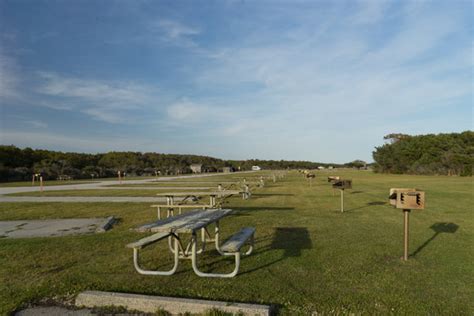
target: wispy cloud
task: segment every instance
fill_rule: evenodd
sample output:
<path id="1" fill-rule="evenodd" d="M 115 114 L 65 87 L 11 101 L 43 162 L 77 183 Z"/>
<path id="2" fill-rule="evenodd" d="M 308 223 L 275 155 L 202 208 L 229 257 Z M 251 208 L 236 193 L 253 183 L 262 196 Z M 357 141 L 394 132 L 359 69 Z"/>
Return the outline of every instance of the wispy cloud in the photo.
<path id="1" fill-rule="evenodd" d="M 27 126 L 35 128 L 44 129 L 48 127 L 48 124 L 42 121 L 36 120 L 27 120 L 23 122 L 27 125 Z"/>
<path id="2" fill-rule="evenodd" d="M 19 80 L 17 72 L 17 67 L 16 62 L 13 58 L 8 56 L 2 52 L 1 41 L 0 43 L 0 99 L 5 98 L 10 98 L 18 96 L 17 85 Z"/>
<path id="3" fill-rule="evenodd" d="M 149 31 L 156 35 L 163 41 L 170 44 L 180 46 L 186 46 L 193 47 L 198 46 L 193 37 L 201 33 L 201 29 L 184 24 L 175 20 L 161 19 L 161 20 L 150 22 L 148 25 Z"/>
<path id="4" fill-rule="evenodd" d="M 3 130 L 0 134 L 0 144 L 15 144 L 22 147 L 43 148 L 51 148 L 57 150 L 93 152 L 101 152 L 117 150 L 145 151 L 147 150 L 151 151 L 155 150 L 156 146 L 160 146 L 161 150 L 164 151 L 169 149 L 169 145 L 155 138 L 147 137 L 139 139 L 123 136 L 119 137 L 115 136 L 109 136 L 111 137 L 93 135 L 89 136 L 66 135 L 47 132 L 24 132 L 8 130 Z"/>
<path id="5" fill-rule="evenodd" d="M 357 2 L 358 9 L 352 18 L 352 22 L 355 24 L 373 24 L 378 22 L 384 18 L 386 11 L 392 2 L 388 0 L 362 0 Z"/>
<path id="6" fill-rule="evenodd" d="M 139 109 L 147 105 L 153 101 L 152 94 L 156 92 L 152 87 L 131 82 L 110 81 L 91 79 L 86 79 L 62 76 L 55 73 L 45 72 L 40 72 L 39 75 L 42 79 L 42 83 L 35 92 L 52 98 L 52 103 L 49 107 L 59 109 L 77 110 L 92 117 L 94 119 L 110 123 L 116 123 L 131 119 L 127 112 Z M 45 105 L 48 101 L 45 101 L 41 104 Z M 59 102 L 60 106 L 54 105 Z"/>
<path id="7" fill-rule="evenodd" d="M 209 109 L 207 106 L 197 104 L 186 99 L 179 102 L 174 103 L 167 107 L 167 112 L 170 119 L 177 121 L 180 123 L 187 122 L 193 122 L 197 121 L 201 119 L 208 113 Z"/>
<path id="8" fill-rule="evenodd" d="M 442 44 L 446 37 L 462 27 L 453 17 L 445 13 L 445 17 L 434 14 L 422 18 L 405 20 L 404 24 L 400 25 L 397 33 L 376 47 L 372 47 L 367 41 L 365 32 L 351 33 L 351 39 L 347 38 L 346 32 L 335 32 L 327 42 L 321 42 L 319 37 L 310 37 L 306 34 L 299 38 L 292 38 L 291 42 L 274 42 L 261 45 L 257 43 L 227 51 L 218 58 L 214 66 L 207 69 L 197 79 L 197 83 L 203 85 L 225 85 L 234 86 L 243 82 L 254 82 L 264 87 L 254 98 L 256 103 L 280 108 L 284 107 L 302 111 L 307 114 L 318 115 L 325 113 L 349 113 L 367 111 L 374 113 L 383 113 L 395 105 L 400 109 L 420 109 L 421 104 L 434 106 L 452 98 L 467 95 L 470 91 L 470 84 L 463 77 L 449 75 L 453 70 L 468 69 L 469 63 L 464 59 L 456 59 L 458 52 L 454 51 L 441 55 L 425 57 Z M 343 27 L 335 20 L 333 28 L 337 29 Z M 467 45 L 460 50 L 470 51 L 471 47 Z M 415 64 L 411 63 L 419 59 L 423 61 Z"/>

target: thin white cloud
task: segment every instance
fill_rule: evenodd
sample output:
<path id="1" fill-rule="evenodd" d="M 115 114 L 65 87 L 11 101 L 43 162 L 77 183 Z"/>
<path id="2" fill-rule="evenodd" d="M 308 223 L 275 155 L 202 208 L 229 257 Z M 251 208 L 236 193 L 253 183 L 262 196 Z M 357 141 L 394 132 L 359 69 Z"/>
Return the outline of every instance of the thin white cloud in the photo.
<path id="1" fill-rule="evenodd" d="M 132 83 L 125 82 L 103 81 L 91 79 L 84 79 L 65 77 L 54 73 L 46 72 L 38 73 L 45 83 L 39 87 L 37 92 L 47 95 L 53 96 L 68 97 L 76 98 L 98 102 L 104 102 L 108 103 L 112 100 L 118 106 L 132 107 L 136 104 L 142 104 L 149 101 L 149 96 L 152 91 L 149 87 Z"/>
<path id="2" fill-rule="evenodd" d="M 206 106 L 200 105 L 195 103 L 188 100 L 182 100 L 182 101 L 172 104 L 167 108 L 167 112 L 170 119 L 181 122 L 195 122 L 200 120 L 207 115 L 210 109 Z"/>
<path id="3" fill-rule="evenodd" d="M 93 79 L 86 79 L 62 76 L 58 74 L 49 72 L 40 72 L 39 75 L 43 82 L 36 90 L 37 93 L 47 96 L 51 98 L 51 102 L 45 101 L 41 102 L 41 105 L 56 109 L 76 110 L 88 115 L 97 120 L 112 123 L 117 123 L 132 119 L 129 112 L 149 106 L 153 101 L 153 95 L 156 91 L 147 85 L 142 85 L 131 82 L 97 80 Z"/>
<path id="4" fill-rule="evenodd" d="M 196 42 L 192 38 L 202 32 L 199 28 L 189 26 L 177 21 L 171 20 L 161 19 L 163 20 L 154 21 L 149 24 L 149 30 L 152 34 L 157 34 L 159 38 L 163 41 L 174 45 L 181 46 L 188 46 L 193 47 L 197 46 Z"/>
<path id="5" fill-rule="evenodd" d="M 104 152 L 117 150 L 144 151 L 157 151 L 157 147 L 163 150 L 169 149 L 168 145 L 155 138 L 146 138 L 140 139 L 127 137 L 105 136 L 92 135 L 86 136 L 76 136 L 56 134 L 45 132 L 22 132 L 11 130 L 3 130 L 0 134 L 0 144 L 14 144 L 20 147 L 45 148 L 50 149 L 71 151 L 94 152 Z"/>
<path id="6" fill-rule="evenodd" d="M 228 126 L 230 122 L 244 118 L 247 114 L 237 111 L 235 106 L 231 106 L 221 100 L 195 100 L 188 98 L 182 98 L 181 100 L 169 104 L 166 109 L 167 118 L 161 122 L 169 126 L 183 126 L 183 124 L 189 124 L 195 127 L 206 127 L 205 130 L 210 126 Z"/>
<path id="7" fill-rule="evenodd" d="M 190 27 L 180 23 L 176 21 L 168 20 L 162 20 L 158 22 L 158 25 L 164 30 L 167 37 L 173 39 L 181 38 L 183 37 L 195 35 L 200 33 L 200 29 Z"/>
<path id="8" fill-rule="evenodd" d="M 0 98 L 10 98 L 18 96 L 17 85 L 19 80 L 16 68 L 17 68 L 16 62 L 13 58 L 8 56 L 2 52 L 1 43 L 0 44 Z"/>
<path id="9" fill-rule="evenodd" d="M 48 124 L 42 121 L 36 120 L 26 120 L 24 122 L 26 126 L 35 128 L 44 129 L 48 127 Z"/>
<path id="10" fill-rule="evenodd" d="M 378 22 L 383 19 L 390 4 L 390 0 L 363 0 L 358 2 L 359 9 L 352 18 L 352 22 L 355 24 L 374 24 Z"/>

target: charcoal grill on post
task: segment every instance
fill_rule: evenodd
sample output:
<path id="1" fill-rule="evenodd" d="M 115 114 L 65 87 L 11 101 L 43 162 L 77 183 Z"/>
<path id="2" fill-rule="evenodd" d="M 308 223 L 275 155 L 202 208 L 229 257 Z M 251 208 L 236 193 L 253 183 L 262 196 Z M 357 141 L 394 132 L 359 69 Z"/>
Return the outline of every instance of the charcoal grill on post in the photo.
<path id="1" fill-rule="evenodd" d="M 425 192 L 412 188 L 390 188 L 389 200 L 390 204 L 394 206 L 395 208 L 402 209 L 404 214 L 404 253 L 402 259 L 407 262 L 408 258 L 409 238 L 409 215 L 412 210 L 421 210 L 425 208 Z"/>
<path id="2" fill-rule="evenodd" d="M 352 180 L 344 180 L 340 179 L 338 180 L 334 180 L 332 183 L 333 190 L 334 189 L 339 189 L 341 193 L 341 212 L 344 212 L 344 190 L 347 189 L 352 189 Z"/>

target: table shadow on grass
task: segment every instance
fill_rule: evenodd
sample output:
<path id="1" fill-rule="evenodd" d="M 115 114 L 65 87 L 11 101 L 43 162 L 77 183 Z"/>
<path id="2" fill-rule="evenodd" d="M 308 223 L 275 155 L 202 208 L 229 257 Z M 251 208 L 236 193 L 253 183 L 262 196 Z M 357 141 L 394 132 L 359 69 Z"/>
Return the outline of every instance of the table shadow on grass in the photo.
<path id="1" fill-rule="evenodd" d="M 448 233 L 452 234 L 456 232 L 460 226 L 456 224 L 448 222 L 438 222 L 429 227 L 434 231 L 434 235 L 427 240 L 414 251 L 410 256 L 414 257 L 418 254 L 434 240 L 439 235 L 442 233 Z"/>
<path id="2" fill-rule="evenodd" d="M 245 259 L 243 262 L 242 266 L 243 268 L 239 275 L 246 274 L 266 268 L 290 257 L 300 257 L 303 249 L 310 249 L 313 247 L 311 238 L 307 228 L 303 227 L 276 227 L 273 234 L 256 239 L 255 250 L 251 256 L 260 256 L 265 257 L 265 253 L 275 250 L 284 250 L 282 256 L 276 259 L 270 260 L 256 267 L 248 269 L 245 268 Z M 259 247 L 258 244 L 266 244 L 271 241 L 270 245 Z"/>
<path id="3" fill-rule="evenodd" d="M 251 198 L 267 197 L 272 196 L 294 196 L 294 194 L 282 193 L 252 193 Z"/>
<path id="4" fill-rule="evenodd" d="M 292 207 L 235 207 L 231 209 L 235 210 L 233 211 L 235 212 L 231 214 L 234 216 L 247 216 L 252 215 L 249 213 L 260 211 L 279 211 L 277 212 L 284 211 L 293 211 L 296 209 Z"/>

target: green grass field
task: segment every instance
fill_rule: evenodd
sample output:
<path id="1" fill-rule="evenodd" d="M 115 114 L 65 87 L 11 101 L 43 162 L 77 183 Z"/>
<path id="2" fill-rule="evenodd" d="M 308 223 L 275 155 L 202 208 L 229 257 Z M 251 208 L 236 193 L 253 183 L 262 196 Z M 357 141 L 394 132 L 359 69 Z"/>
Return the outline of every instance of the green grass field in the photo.
<path id="1" fill-rule="evenodd" d="M 90 179 L 68 180 L 47 180 L 43 182 L 44 186 L 67 185 L 85 184 L 104 181 L 117 181 L 117 178 L 96 178 L 94 179 Z M 33 182 L 29 181 L 20 181 L 16 182 L 6 182 L 0 183 L 0 187 L 12 187 L 31 186 Z M 126 180 L 149 179 L 153 177 L 127 177 Z M 39 187 L 39 180 L 35 181 L 35 186 Z"/>
<path id="2" fill-rule="evenodd" d="M 49 181 L 44 181 L 43 186 L 65 185 L 86 184 L 96 182 L 98 181 L 86 180 L 68 180 L 62 181 L 56 180 L 53 180 Z M 20 182 L 8 182 L 0 183 L 0 188 L 7 187 L 15 187 L 32 186 L 32 182 L 30 181 L 24 182 L 26 181 L 22 181 Z M 39 183 L 40 182 L 36 181 L 34 186 L 39 188 Z"/>
<path id="3" fill-rule="evenodd" d="M 200 182 L 204 181 L 217 186 L 218 182 L 223 180 L 232 181 L 238 181 L 245 178 L 249 181 L 258 181 L 257 172 L 250 172 L 244 175 L 242 174 L 237 174 L 221 175 L 209 177 L 187 178 L 180 179 L 180 182 L 190 182 L 189 185 L 196 181 Z M 99 178 L 91 179 L 69 180 L 48 180 L 43 182 L 44 186 L 65 185 L 69 185 L 82 184 L 105 181 L 118 181 L 118 178 L 114 177 L 112 178 Z M 6 182 L 0 183 L 0 187 L 10 187 L 31 186 L 31 181 L 18 181 L 16 182 Z M 166 180 L 164 179 L 175 176 L 162 176 L 156 177 L 137 176 L 133 177 L 125 177 L 124 180 L 134 180 L 155 179 Z M 167 182 L 149 182 L 151 183 L 139 184 L 127 184 L 127 186 L 151 186 L 155 185 L 160 186 L 166 186 L 170 184 Z M 202 186 L 207 184 L 195 183 L 196 186 L 200 185 Z M 39 182 L 35 181 L 35 186 L 39 186 Z M 180 184 L 186 186 L 188 184 Z M 115 186 L 114 184 L 109 186 Z"/>
<path id="4" fill-rule="evenodd" d="M 256 249 L 251 256 L 242 258 L 240 275 L 232 279 L 199 278 L 193 272 L 189 261 L 181 261 L 177 274 L 167 277 L 141 276 L 133 269 L 132 251 L 124 246 L 144 236 L 129 229 L 155 219 L 155 211 L 146 203 L 0 203 L 0 220 L 97 217 L 115 215 L 121 218 L 121 222 L 110 231 L 103 234 L 47 238 L 0 240 L 0 314 L 7 314 L 27 303 L 47 297 L 61 300 L 84 290 L 101 290 L 243 302 L 274 304 L 282 315 L 335 314 L 407 314 L 474 315 L 474 249 L 473 178 L 390 175 L 380 175 L 365 171 L 318 172 L 312 186 L 296 172 L 291 172 L 286 178 L 256 191 L 247 202 L 237 197 L 230 199 L 227 206 L 236 210 L 235 215 L 226 218 L 220 223 L 224 237 L 247 225 L 256 226 Z M 394 209 L 386 203 L 390 187 L 415 187 L 426 191 L 426 210 L 410 212 L 410 259 L 407 263 L 400 260 L 403 250 L 403 215 L 401 210 Z M 200 261 L 201 271 L 228 272 L 233 259 L 220 257 L 212 250 L 207 250 Z M 345 193 L 345 212 L 341 214 L 339 192 L 335 196 L 325 177 L 335 174 L 353 179 L 353 188 Z M 143 259 L 147 268 L 170 267 L 171 256 L 162 257 L 166 250 L 164 244 L 145 251 Z M 129 195 L 153 193 L 149 191 L 132 190 Z"/>
<path id="5" fill-rule="evenodd" d="M 10 194 L 5 196 L 55 196 L 59 197 L 74 196 L 92 196 L 96 197 L 111 196 L 131 196 L 135 197 L 139 196 L 150 197 L 156 197 L 156 193 L 181 192 L 199 192 L 216 191 L 216 189 L 185 189 L 187 190 L 179 189 L 160 189 L 158 186 L 156 190 L 141 190 L 138 186 L 137 189 L 123 190 L 116 190 L 112 189 L 102 190 L 70 190 L 35 192 L 29 192 Z"/>

